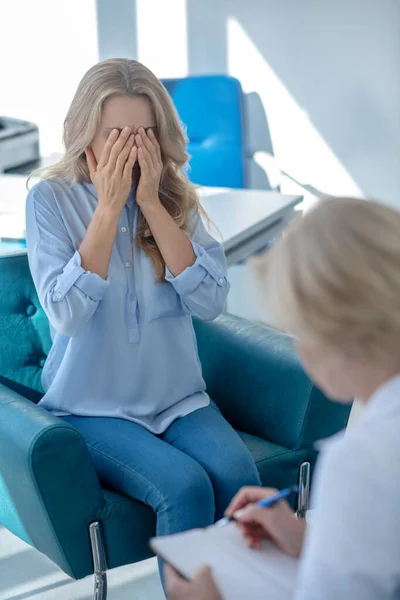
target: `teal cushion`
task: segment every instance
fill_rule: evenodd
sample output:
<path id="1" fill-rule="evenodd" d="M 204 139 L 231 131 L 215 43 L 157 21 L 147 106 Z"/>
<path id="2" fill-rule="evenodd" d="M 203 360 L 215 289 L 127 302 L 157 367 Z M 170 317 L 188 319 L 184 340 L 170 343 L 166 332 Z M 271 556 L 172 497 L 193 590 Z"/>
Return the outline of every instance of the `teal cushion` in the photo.
<path id="1" fill-rule="evenodd" d="M 43 365 L 51 345 L 48 321 L 39 303 L 29 269 L 26 253 L 0 257 L 0 280 L 1 284 L 0 301 L 0 382 L 36 403 L 42 397 L 43 391 L 40 380 Z"/>
<path id="2" fill-rule="evenodd" d="M 251 453 L 258 469 L 263 486 L 276 488 L 280 489 L 297 483 L 299 474 L 299 466 L 302 462 L 307 461 L 314 462 L 317 453 L 311 448 L 304 448 L 297 450 L 291 450 L 260 438 L 249 434 L 238 431 L 238 433 Z"/>

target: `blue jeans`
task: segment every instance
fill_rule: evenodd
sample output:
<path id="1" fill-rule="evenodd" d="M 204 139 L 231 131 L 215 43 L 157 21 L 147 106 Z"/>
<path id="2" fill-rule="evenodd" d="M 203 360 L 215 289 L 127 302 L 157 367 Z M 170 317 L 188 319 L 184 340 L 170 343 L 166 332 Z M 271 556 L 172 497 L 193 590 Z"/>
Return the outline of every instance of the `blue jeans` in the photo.
<path id="1" fill-rule="evenodd" d="M 197 410 L 184 417 L 178 419 L 161 435 L 154 435 L 140 425 L 126 420 L 114 418 L 67 416 L 62 418 L 79 430 L 87 445 L 101 481 L 111 487 L 151 506 L 157 516 L 157 535 L 167 535 L 194 528 L 208 526 L 221 517 L 232 498 L 241 487 L 247 485 L 262 485 L 254 462 L 249 452 L 237 434 L 224 418 L 215 404 L 211 403 L 208 407 Z"/>

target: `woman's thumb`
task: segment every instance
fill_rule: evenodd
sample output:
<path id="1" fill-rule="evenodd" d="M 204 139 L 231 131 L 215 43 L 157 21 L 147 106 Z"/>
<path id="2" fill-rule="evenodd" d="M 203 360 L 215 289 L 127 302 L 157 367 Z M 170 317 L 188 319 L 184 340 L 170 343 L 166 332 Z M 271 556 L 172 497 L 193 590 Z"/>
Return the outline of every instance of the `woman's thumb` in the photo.
<path id="1" fill-rule="evenodd" d="M 207 565 L 206 566 L 202 566 L 197 572 L 195 577 L 204 580 L 212 580 L 212 574 L 211 567 Z"/>

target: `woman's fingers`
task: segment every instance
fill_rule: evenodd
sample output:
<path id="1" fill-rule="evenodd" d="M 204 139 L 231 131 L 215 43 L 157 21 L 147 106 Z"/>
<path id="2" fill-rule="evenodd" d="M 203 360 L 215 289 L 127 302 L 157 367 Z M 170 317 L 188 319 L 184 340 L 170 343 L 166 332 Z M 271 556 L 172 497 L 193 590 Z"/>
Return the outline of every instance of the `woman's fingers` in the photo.
<path id="1" fill-rule="evenodd" d="M 265 537 L 265 533 L 264 528 L 259 525 L 260 524 L 252 523 L 238 523 L 239 526 L 245 538 L 246 537 L 261 538 Z"/>
<path id="2" fill-rule="evenodd" d="M 119 136 L 119 130 L 117 129 L 113 129 L 108 137 L 102 152 L 98 165 L 101 168 L 105 166 L 107 164 L 110 154 L 112 148 Z"/>
<path id="3" fill-rule="evenodd" d="M 277 528 L 276 517 L 274 513 L 274 508 L 266 509 L 252 505 L 236 518 L 239 525 L 245 538 L 252 544 L 257 544 L 257 540 L 266 539 L 275 539 L 275 529 Z"/>
<path id="4" fill-rule="evenodd" d="M 115 171 L 121 174 L 123 171 L 127 160 L 134 143 L 134 136 L 132 133 L 128 138 L 126 142 L 117 159 L 116 164 Z"/>
<path id="5" fill-rule="evenodd" d="M 92 181 L 97 168 L 97 162 L 93 152 L 91 148 L 87 147 L 85 150 L 85 153 L 89 170 L 90 176 Z"/>
<path id="6" fill-rule="evenodd" d="M 138 147 L 142 149 L 143 158 L 149 168 L 162 166 L 161 157 L 161 149 L 153 130 L 149 129 L 147 134 L 144 128 L 140 128 L 138 134 L 132 138 L 132 143 L 130 142 L 132 131 L 130 127 L 126 126 L 120 134 L 118 129 L 113 129 L 108 138 L 102 152 L 98 165 L 100 167 L 108 166 L 110 170 L 116 169 L 122 171 L 134 141 Z"/>
<path id="7" fill-rule="evenodd" d="M 296 519 L 292 510 L 286 501 L 281 501 L 271 507 L 266 509 L 255 505 L 251 506 L 238 516 L 237 520 L 241 528 L 244 528 L 245 536 L 253 543 L 258 539 L 265 538 L 271 540 L 275 545 L 286 553 L 295 556 L 299 556 L 301 551 L 305 530 L 305 523 Z"/>
<path id="8" fill-rule="evenodd" d="M 137 134 L 135 139 L 137 144 L 138 148 L 142 150 L 142 153 L 145 160 L 149 168 L 155 168 L 157 164 L 157 158 L 154 153 L 150 152 L 150 151 L 146 146 L 144 139 L 144 138 L 141 134 Z M 147 143 L 149 143 L 148 141 L 147 139 Z M 140 157 L 140 152 L 139 155 Z"/>
<path id="9" fill-rule="evenodd" d="M 139 128 L 139 134 L 144 147 L 149 153 L 151 157 L 153 165 L 156 167 L 162 167 L 161 150 L 160 146 L 152 129 L 148 129 L 147 131 L 143 128 Z"/>
<path id="10" fill-rule="evenodd" d="M 148 137 L 155 147 L 161 159 L 161 149 L 160 145 L 152 128 L 149 128 L 146 133 Z"/>
<path id="11" fill-rule="evenodd" d="M 227 516 L 231 516 L 237 511 L 244 508 L 250 504 L 254 504 L 260 500 L 270 497 L 276 494 L 277 490 L 271 488 L 251 487 L 243 487 L 233 499 L 227 509 L 225 513 Z"/>
<path id="12" fill-rule="evenodd" d="M 133 146 L 131 149 L 123 169 L 123 178 L 127 180 L 131 181 L 132 177 L 132 171 L 137 159 L 137 147 Z"/>
<path id="13" fill-rule="evenodd" d="M 141 171 L 141 177 L 145 176 L 146 177 L 148 176 L 150 167 L 147 160 L 146 159 L 143 148 L 139 146 L 138 151 L 138 160 Z"/>
<path id="14" fill-rule="evenodd" d="M 150 128 L 147 133 L 146 130 L 143 127 L 139 128 L 138 133 L 140 136 L 142 140 L 144 145 L 149 152 L 152 156 L 156 156 L 157 154 L 157 149 L 155 145 L 148 135 L 150 131 Z"/>
<path id="15" fill-rule="evenodd" d="M 243 525 L 247 525 L 254 529 L 262 528 L 265 531 L 267 531 L 271 521 L 274 517 L 274 507 L 267 509 L 262 508 L 254 505 L 250 506 L 237 517 L 238 522 Z"/>
<path id="16" fill-rule="evenodd" d="M 249 536 L 244 536 L 247 543 L 250 548 L 255 549 L 259 549 L 261 548 L 261 544 L 262 542 L 260 538 Z"/>
<path id="17" fill-rule="evenodd" d="M 158 165 L 162 168 L 163 164 L 162 161 L 161 152 L 161 148 L 153 130 L 154 129 L 149 129 L 146 133 L 150 141 L 155 149 L 155 154 Z"/>
<path id="18" fill-rule="evenodd" d="M 130 127 L 126 126 L 122 131 L 117 139 L 113 145 L 110 152 L 109 157 L 107 165 L 111 172 L 115 169 L 117 160 L 125 145 L 132 131 Z"/>

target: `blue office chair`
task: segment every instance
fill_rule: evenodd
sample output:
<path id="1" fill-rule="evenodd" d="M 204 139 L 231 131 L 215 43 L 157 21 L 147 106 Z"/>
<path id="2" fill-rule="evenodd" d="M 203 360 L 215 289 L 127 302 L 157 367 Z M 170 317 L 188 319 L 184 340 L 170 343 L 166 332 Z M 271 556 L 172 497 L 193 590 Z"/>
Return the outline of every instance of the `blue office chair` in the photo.
<path id="1" fill-rule="evenodd" d="M 189 178 L 195 184 L 220 187 L 241 188 L 246 186 L 243 114 L 243 94 L 239 81 L 226 75 L 203 75 L 199 76 L 191 76 L 181 79 L 167 79 L 162 82 L 170 94 L 181 120 L 186 127 L 189 140 L 188 151 L 190 158 Z"/>

